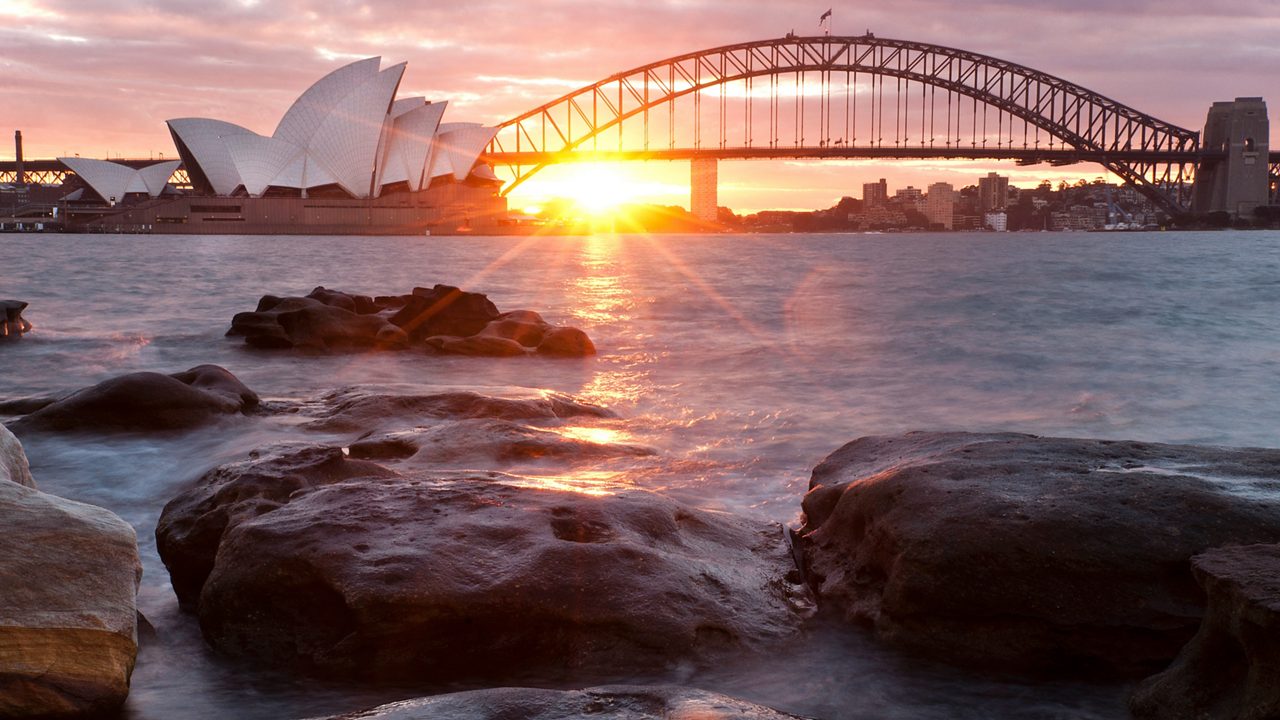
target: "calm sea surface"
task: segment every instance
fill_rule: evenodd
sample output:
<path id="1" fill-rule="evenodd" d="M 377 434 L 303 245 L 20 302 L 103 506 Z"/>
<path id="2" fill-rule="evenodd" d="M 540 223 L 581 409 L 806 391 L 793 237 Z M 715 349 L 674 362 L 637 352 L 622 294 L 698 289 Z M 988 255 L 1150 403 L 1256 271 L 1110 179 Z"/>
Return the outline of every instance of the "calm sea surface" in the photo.
<path id="1" fill-rule="evenodd" d="M 1004 430 L 1075 436 L 1280 447 L 1280 233 L 669 236 L 518 238 L 217 237 L 0 235 L 0 297 L 27 300 L 35 333 L 0 346 L 0 399 L 63 392 L 137 369 L 176 372 L 204 362 L 225 366 L 266 398 L 302 399 L 342 385 L 397 382 L 503 390 L 514 386 L 556 390 L 608 406 L 622 416 L 609 433 L 660 450 L 664 471 L 638 473 L 635 483 L 708 507 L 794 523 L 811 468 L 836 447 L 859 436 L 919 429 Z M 164 503 L 211 467 L 277 441 L 307 439 L 279 420 L 253 418 L 166 438 L 54 436 L 24 438 L 36 481 L 45 491 L 107 507 L 135 525 L 145 559 L 140 606 L 159 632 L 142 650 L 128 707 L 130 718 L 296 718 L 346 711 L 415 694 L 412 688 L 342 687 L 278 678 L 225 662 L 204 648 L 194 618 L 179 613 L 153 541 L 154 526 Z M 806 641 L 773 655 L 621 682 L 679 681 L 823 718 L 1122 718 L 1125 689 L 973 677 L 896 655 L 856 629 L 818 627 Z M 394 294 L 439 282 L 486 293 L 503 310 L 533 308 L 553 323 L 578 325 L 591 334 L 601 353 L 587 360 L 444 358 L 411 353 L 311 357 L 253 351 L 223 334 L 233 313 L 253 308 L 261 294 L 305 294 L 317 285 L 366 294 Z"/>

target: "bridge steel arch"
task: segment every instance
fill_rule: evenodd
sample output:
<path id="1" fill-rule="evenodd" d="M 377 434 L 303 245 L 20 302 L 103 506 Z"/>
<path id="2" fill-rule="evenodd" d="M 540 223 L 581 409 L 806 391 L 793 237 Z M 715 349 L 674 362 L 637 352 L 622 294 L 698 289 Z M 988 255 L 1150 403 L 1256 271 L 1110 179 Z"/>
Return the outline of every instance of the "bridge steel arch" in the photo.
<path id="1" fill-rule="evenodd" d="M 622 72 L 574 91 L 501 124 L 483 159 L 508 169 L 513 179 L 505 194 L 551 163 L 588 159 L 673 159 L 689 157 L 1010 157 L 1023 163 L 1092 161 L 1101 164 L 1170 213 L 1185 211 L 1196 162 L 1204 158 L 1198 133 L 1168 123 L 1071 82 L 1019 64 L 968 51 L 925 43 L 864 36 L 787 37 L 732 45 L 684 54 Z M 853 132 L 848 132 L 849 91 L 857 102 L 859 77 L 871 79 L 870 141 L 858 143 L 856 106 Z M 796 131 L 790 145 L 777 136 L 787 76 L 795 77 Z M 769 142 L 756 141 L 754 112 L 757 80 L 767 81 Z M 691 95 L 694 105 L 693 143 L 677 143 L 676 102 Z M 896 97 L 892 146 L 885 146 L 885 87 L 890 79 L 908 91 L 906 101 Z M 746 124 L 740 141 L 727 139 L 725 121 L 728 105 L 742 101 Z M 832 127 L 840 96 L 831 97 L 831 82 L 843 74 L 846 83 L 844 128 Z M 701 127 L 704 95 L 718 105 L 719 128 L 708 138 Z M 663 120 L 662 105 L 667 105 L 666 147 L 651 142 L 654 119 Z M 740 81 L 745 87 L 742 98 L 730 100 L 715 88 Z M 808 85 L 811 74 L 818 74 L 816 124 Z M 913 83 L 921 97 L 916 119 L 912 113 Z M 817 127 L 818 143 L 806 145 L 805 133 Z M 1022 128 L 1022 145 L 1015 145 L 1015 117 Z M 961 118 L 967 97 L 972 117 Z M 907 120 L 900 118 L 905 101 Z"/>

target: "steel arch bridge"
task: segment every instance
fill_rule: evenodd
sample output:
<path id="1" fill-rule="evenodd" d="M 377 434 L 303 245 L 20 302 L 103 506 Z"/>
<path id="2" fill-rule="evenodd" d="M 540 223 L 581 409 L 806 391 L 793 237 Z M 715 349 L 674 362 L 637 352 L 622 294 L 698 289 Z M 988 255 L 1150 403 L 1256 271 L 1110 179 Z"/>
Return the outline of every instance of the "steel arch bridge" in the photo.
<path id="1" fill-rule="evenodd" d="M 550 164 L 579 160 L 595 161 L 712 158 L 983 158 L 1016 160 L 1023 164 L 1097 162 L 1171 213 L 1187 211 L 1196 164 L 1217 157 L 1202 151 L 1199 134 L 1153 117 L 1067 80 L 1015 63 L 972 52 L 925 43 L 879 38 L 869 33 L 861 36 L 788 37 L 725 46 L 674 57 L 622 72 L 569 93 L 502 124 L 483 158 L 511 176 L 504 195 Z"/>

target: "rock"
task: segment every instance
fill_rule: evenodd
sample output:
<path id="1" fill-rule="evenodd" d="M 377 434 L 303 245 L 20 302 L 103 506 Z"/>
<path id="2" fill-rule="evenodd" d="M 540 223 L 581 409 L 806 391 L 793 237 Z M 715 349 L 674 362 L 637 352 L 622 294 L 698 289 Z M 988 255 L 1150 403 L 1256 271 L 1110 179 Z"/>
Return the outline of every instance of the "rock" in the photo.
<path id="1" fill-rule="evenodd" d="M 1143 682 L 1135 691 L 1130 707 L 1136 718 L 1201 718 L 1217 720 L 1244 720 L 1280 717 L 1280 544 L 1215 548 L 1193 558 L 1192 571 L 1209 598 L 1200 630 L 1167 670 Z"/>
<path id="2" fill-rule="evenodd" d="M 428 344 L 446 353 L 463 355 L 497 357 L 510 357 L 528 355 L 528 350 L 515 340 L 492 336 L 477 335 L 468 337 L 435 336 L 425 340 Z"/>
<path id="3" fill-rule="evenodd" d="M 58 498 L 9 481 L 0 486 L 0 603 L 0 718 L 98 716 L 117 710 L 126 699 L 137 650 L 135 597 L 141 571 L 133 528 L 108 510 Z"/>
<path id="4" fill-rule="evenodd" d="M 32 325 L 22 317 L 21 313 L 29 304 L 25 302 L 16 300 L 0 300 L 0 338 L 19 337 L 32 329 Z"/>
<path id="5" fill-rule="evenodd" d="M 602 720 L 803 720 L 798 716 L 783 713 L 767 707 L 710 692 L 682 687 L 660 686 L 606 686 L 567 691 L 526 688 L 500 688 L 445 694 L 388 704 L 367 711 L 332 717 L 326 720 L 575 720 L 586 717 Z"/>
<path id="6" fill-rule="evenodd" d="M 329 350 L 347 348 L 373 348 L 396 349 L 408 347 L 408 338 L 402 331 L 389 324 L 385 319 L 375 315 L 363 315 L 337 307 L 321 305 L 277 314 L 275 318 L 294 348 Z"/>
<path id="7" fill-rule="evenodd" d="M 22 486 L 35 489 L 35 485 L 29 470 L 29 465 L 23 449 L 17 438 L 4 426 L 0 424 L 0 484 L 7 482 L 12 482 Z"/>
<path id="8" fill-rule="evenodd" d="M 655 451 L 649 448 L 626 444 L 593 442 L 564 435 L 552 429 L 536 428 L 500 419 L 474 419 L 443 423 L 436 426 L 376 435 L 352 443 L 349 449 L 350 457 L 373 459 L 413 459 L 416 466 L 465 465 L 470 468 L 500 467 L 515 462 L 555 461 L 558 467 L 606 458 L 654 455 Z"/>
<path id="9" fill-rule="evenodd" d="M 389 321 L 402 328 L 412 340 L 419 340 L 438 335 L 469 336 L 478 333 L 492 320 L 500 316 L 496 307 L 484 294 L 465 292 L 453 286 L 437 284 L 430 290 L 420 287 L 414 288 L 406 303 Z"/>
<path id="10" fill-rule="evenodd" d="M 765 648 L 795 634 L 812 608 L 779 526 L 701 510 L 640 490 L 607 496 L 516 486 L 487 477 L 419 473 L 399 477 L 354 479 L 296 490 L 278 507 L 231 514 L 197 605 L 206 641 L 226 655 L 330 677 L 393 680 L 498 679 L 527 671 L 614 675 Z M 239 489 L 227 486 L 224 496 L 234 499 Z"/>
<path id="11" fill-rule="evenodd" d="M 0 401 L 0 415 L 23 415 L 32 413 L 57 401 L 59 398 L 55 396 L 30 396 Z"/>
<path id="12" fill-rule="evenodd" d="M 258 407 L 258 396 L 229 372 L 219 366 L 201 365 L 184 372 L 168 375 L 151 372 L 139 372 L 116 377 L 70 394 L 10 423 L 10 428 L 20 433 L 28 431 L 137 431 L 185 429 L 207 424 L 225 416 L 248 412 Z"/>
<path id="13" fill-rule="evenodd" d="M 441 419 L 458 420 L 481 418 L 554 421 L 572 418 L 615 418 L 614 413 L 602 407 L 579 402 L 562 394 L 527 390 L 514 397 L 496 397 L 468 391 L 438 391 L 426 386 L 353 386 L 334 391 L 320 398 L 317 419 L 306 425 L 307 429 L 331 432 L 362 430 L 369 432 L 387 428 L 401 429 L 406 425 Z"/>
<path id="14" fill-rule="evenodd" d="M 279 507 L 296 491 L 361 476 L 386 477 L 395 473 L 372 463 L 347 459 L 339 448 L 289 449 L 216 468 L 203 476 L 195 488 L 177 497 L 166 505 L 155 530 L 160 554 L 170 574 L 172 585 L 181 605 L 189 609 L 195 607 L 199 592 L 212 568 L 222 536 L 228 526 Z"/>
<path id="15" fill-rule="evenodd" d="M 514 311 L 510 313 L 505 313 L 489 323 L 478 335 L 482 337 L 492 337 L 501 338 L 513 341 L 526 348 L 536 348 L 542 341 L 547 332 L 553 327 L 545 322 L 537 313 L 530 311 Z"/>
<path id="16" fill-rule="evenodd" d="M 1163 667 L 1195 632 L 1204 610 L 1204 596 L 1189 571 L 1191 556 L 1224 543 L 1280 542 L 1280 451 L 1047 438 L 1014 434 L 910 433 L 902 436 L 865 437 L 840 448 L 815 469 L 804 504 L 803 555 L 819 600 L 853 620 L 869 623 L 886 639 L 958 663 L 988 665 L 1020 670 L 1135 675 Z"/>
<path id="17" fill-rule="evenodd" d="M 596 354 L 596 350 L 593 344 L 584 332 L 576 328 L 566 327 L 560 327 L 548 331 L 541 342 L 537 347 L 537 352 L 542 355 L 569 357 L 582 357 Z"/>
<path id="18" fill-rule="evenodd" d="M 398 296 L 382 295 L 371 297 L 317 287 L 307 297 L 262 296 L 255 311 L 236 314 L 227 336 L 243 336 L 248 345 L 271 349 L 292 348 L 326 350 L 431 348 L 444 353 L 499 357 L 526 355 L 536 349 L 544 355 L 577 356 L 595 353 L 594 345 L 580 330 L 549 325 L 536 312 L 520 310 L 502 314 L 484 294 L 467 292 L 453 286 L 437 285 L 430 289 L 417 287 L 410 294 Z"/>
<path id="19" fill-rule="evenodd" d="M 318 287 L 307 297 L 289 297 L 263 296 L 254 312 L 239 313 L 234 316 L 228 335 L 244 336 L 247 344 L 262 348 L 297 348 L 319 350 L 362 348 L 398 349 L 407 347 L 408 337 L 384 318 L 376 314 L 379 310 L 368 297 L 351 295 Z"/>

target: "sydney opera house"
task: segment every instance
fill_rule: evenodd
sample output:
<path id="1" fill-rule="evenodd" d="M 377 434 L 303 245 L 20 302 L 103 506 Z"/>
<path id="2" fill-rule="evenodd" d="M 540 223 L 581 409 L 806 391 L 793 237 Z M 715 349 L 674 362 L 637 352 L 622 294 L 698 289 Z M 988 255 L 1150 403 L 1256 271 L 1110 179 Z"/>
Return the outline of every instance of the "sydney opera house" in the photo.
<path id="1" fill-rule="evenodd" d="M 377 57 L 354 62 L 329 73 L 297 98 L 268 136 L 223 120 L 191 117 L 166 122 L 191 186 L 180 193 L 166 183 L 180 161 L 163 162 L 139 167 L 99 160 L 59 158 L 111 211 L 98 213 L 92 224 L 170 233 L 392 233 L 457 232 L 490 229 L 505 216 L 505 200 L 497 194 L 501 184 L 490 167 L 477 161 L 497 130 L 476 123 L 443 122 L 447 104 L 420 97 L 396 98 L 406 63 L 382 69 Z"/>

